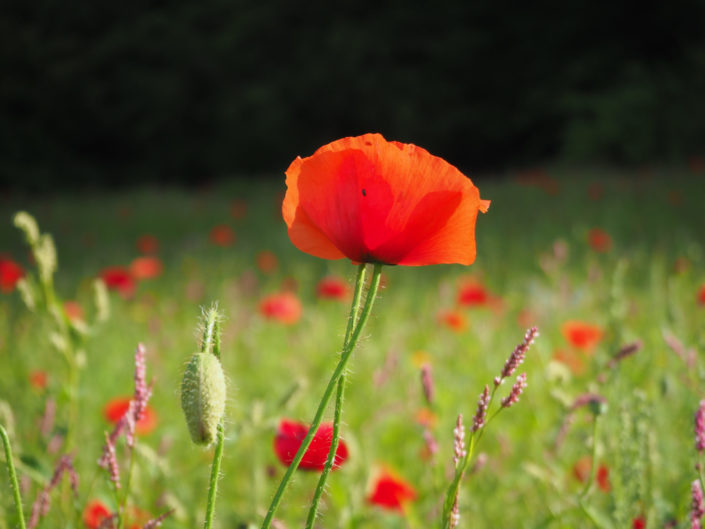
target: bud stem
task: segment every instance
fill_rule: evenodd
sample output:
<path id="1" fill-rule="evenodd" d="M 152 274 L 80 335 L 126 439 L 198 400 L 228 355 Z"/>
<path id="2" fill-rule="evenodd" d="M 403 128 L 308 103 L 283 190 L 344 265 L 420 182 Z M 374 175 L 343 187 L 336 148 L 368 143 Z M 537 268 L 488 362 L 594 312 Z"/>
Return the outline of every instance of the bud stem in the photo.
<path id="1" fill-rule="evenodd" d="M 22 503 L 19 486 L 15 469 L 11 447 L 8 435 L 4 427 L 0 424 L 0 436 L 3 442 L 6 462 L 7 463 L 10 480 L 13 491 L 16 510 L 20 528 L 22 529 L 26 529 L 22 507 Z"/>
<path id="2" fill-rule="evenodd" d="M 365 304 L 356 323 L 347 322 L 353 329 L 350 338 L 344 346 L 340 359 L 329 381 L 307 434 L 302 443 L 296 455 L 287 470 L 274 496 L 262 525 L 262 529 L 269 529 L 271 525 L 276 511 L 282 499 L 284 493 L 294 473 L 298 467 L 306 451 L 309 447 L 320 424 L 325 410 L 346 368 L 347 364 L 370 314 L 379 287 L 382 264 L 375 264 L 371 283 L 366 297 Z M 362 273 L 358 271 L 358 282 L 362 283 L 361 279 Z M 354 313 L 351 306 L 351 319 L 354 318 Z M 359 267 L 365 267 L 362 263 Z"/>

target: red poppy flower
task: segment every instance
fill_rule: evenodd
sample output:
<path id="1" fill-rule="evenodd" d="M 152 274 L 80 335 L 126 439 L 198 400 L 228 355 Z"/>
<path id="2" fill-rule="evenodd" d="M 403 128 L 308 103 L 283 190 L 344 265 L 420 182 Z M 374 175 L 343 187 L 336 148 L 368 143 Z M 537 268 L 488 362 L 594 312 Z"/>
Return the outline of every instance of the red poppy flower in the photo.
<path id="1" fill-rule="evenodd" d="M 576 479 L 582 483 L 585 483 L 589 478 L 592 467 L 592 460 L 590 456 L 584 456 L 577 461 L 573 467 L 573 473 Z M 611 487 L 609 480 L 609 470 L 607 466 L 603 464 L 598 464 L 595 480 L 599 489 L 605 492 L 609 492 Z"/>
<path id="2" fill-rule="evenodd" d="M 566 321 L 562 327 L 562 332 L 566 340 L 573 346 L 586 352 L 590 352 L 601 340 L 603 336 L 603 331 L 599 326 L 579 321 Z"/>
<path id="3" fill-rule="evenodd" d="M 235 241 L 235 234 L 233 230 L 230 226 L 226 225 L 219 225 L 214 227 L 213 227 L 209 234 L 209 238 L 212 243 L 218 246 L 225 247 L 231 246 Z"/>
<path id="4" fill-rule="evenodd" d="M 17 283 L 24 275 L 24 270 L 18 263 L 6 258 L 0 257 L 0 292 L 9 293 L 13 291 Z"/>
<path id="5" fill-rule="evenodd" d="M 110 400 L 105 406 L 103 410 L 104 416 L 110 423 L 117 423 L 128 410 L 131 397 L 118 397 Z M 146 435 L 150 433 L 156 428 L 157 418 L 155 413 L 149 405 L 145 409 L 142 418 L 136 424 L 136 433 Z"/>
<path id="6" fill-rule="evenodd" d="M 316 295 L 319 299 L 346 300 L 349 294 L 349 289 L 346 281 L 338 277 L 329 276 L 321 279 L 316 286 Z"/>
<path id="7" fill-rule="evenodd" d="M 38 390 L 42 390 L 46 388 L 48 384 L 48 376 L 47 372 L 40 370 L 36 370 L 29 373 L 29 379 L 30 385 L 34 388 Z"/>
<path id="8" fill-rule="evenodd" d="M 281 419 L 274 441 L 274 451 L 280 461 L 285 465 L 290 465 L 309 430 L 309 426 L 304 423 L 297 422 L 287 419 Z M 323 471 L 332 443 L 333 423 L 322 423 L 317 430 L 309 447 L 303 457 L 298 468 L 305 470 Z M 334 460 L 333 469 L 340 467 L 347 460 L 348 454 L 347 446 L 341 438 L 339 442 Z"/>
<path id="9" fill-rule="evenodd" d="M 612 246 L 612 239 L 610 235 L 602 229 L 598 228 L 592 228 L 588 233 L 588 242 L 591 248 L 597 252 L 603 253 L 609 251 Z"/>
<path id="10" fill-rule="evenodd" d="M 704 305 L 705 305 L 705 285 L 702 285 L 700 288 L 698 295 L 698 300 L 699 304 Z"/>
<path id="11" fill-rule="evenodd" d="M 456 332 L 462 332 L 466 330 L 467 326 L 467 319 L 463 313 L 453 310 L 440 311 L 437 317 L 439 324 L 443 325 Z"/>
<path id="12" fill-rule="evenodd" d="M 278 265 L 278 260 L 276 256 L 272 251 L 265 250 L 258 253 L 256 259 L 257 266 L 260 271 L 265 274 L 271 274 L 277 269 Z"/>
<path id="13" fill-rule="evenodd" d="M 163 266 L 161 259 L 151 256 L 146 256 L 142 257 L 139 257 L 133 260 L 130 266 L 131 275 L 138 280 L 150 279 L 158 277 L 162 274 Z"/>
<path id="14" fill-rule="evenodd" d="M 369 502 L 385 509 L 394 510 L 402 512 L 406 503 L 416 498 L 416 493 L 412 486 L 396 475 L 387 469 L 383 469 L 375 479 L 372 489 L 372 491 L 368 497 Z"/>
<path id="15" fill-rule="evenodd" d="M 344 138 L 321 147 L 311 157 L 295 159 L 286 171 L 287 191 L 281 208 L 291 241 L 302 251 L 326 259 L 348 258 L 355 262 L 373 262 L 414 266 L 445 263 L 472 264 L 476 254 L 474 230 L 478 211 L 487 212 L 489 201 L 480 199 L 479 190 L 455 167 L 415 145 L 387 141 L 379 134 L 366 134 L 362 136 Z"/>
<path id="16" fill-rule="evenodd" d="M 87 504 L 83 512 L 83 521 L 85 526 L 89 529 L 98 529 L 101 525 L 103 521 L 111 516 L 111 512 L 105 504 L 99 500 L 94 499 Z"/>
<path id="17" fill-rule="evenodd" d="M 469 307 L 474 307 L 487 304 L 489 297 L 488 293 L 482 285 L 473 281 L 469 281 L 462 284 L 458 290 L 457 301 L 459 305 Z"/>
<path id="18" fill-rule="evenodd" d="M 632 521 L 632 529 L 645 529 L 646 525 L 646 521 L 644 517 L 640 516 L 635 518 Z"/>
<path id="19" fill-rule="evenodd" d="M 282 292 L 266 296 L 260 303 L 259 308 L 260 312 L 265 318 L 278 321 L 285 324 L 294 324 L 299 320 L 302 310 L 301 303 L 295 294 L 291 292 Z"/>
<path id="20" fill-rule="evenodd" d="M 159 243 L 158 239 L 154 236 L 149 234 L 145 234 L 138 238 L 136 244 L 138 251 L 142 254 L 148 255 L 157 253 L 159 249 Z"/>
<path id="21" fill-rule="evenodd" d="M 119 292 L 123 298 L 129 298 L 133 296 L 136 288 L 136 283 L 130 272 L 127 268 L 119 266 L 105 268 L 100 274 L 100 277 L 105 283 L 108 289 L 115 290 Z"/>

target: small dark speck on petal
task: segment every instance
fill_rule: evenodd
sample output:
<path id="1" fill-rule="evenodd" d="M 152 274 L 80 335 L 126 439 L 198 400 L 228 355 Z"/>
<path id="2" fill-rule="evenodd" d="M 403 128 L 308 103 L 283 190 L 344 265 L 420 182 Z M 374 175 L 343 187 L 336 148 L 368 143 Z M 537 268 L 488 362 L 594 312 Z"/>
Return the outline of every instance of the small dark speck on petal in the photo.
<path id="1" fill-rule="evenodd" d="M 365 198 L 366 196 L 366 191 L 363 187 L 362 192 L 362 194 Z"/>

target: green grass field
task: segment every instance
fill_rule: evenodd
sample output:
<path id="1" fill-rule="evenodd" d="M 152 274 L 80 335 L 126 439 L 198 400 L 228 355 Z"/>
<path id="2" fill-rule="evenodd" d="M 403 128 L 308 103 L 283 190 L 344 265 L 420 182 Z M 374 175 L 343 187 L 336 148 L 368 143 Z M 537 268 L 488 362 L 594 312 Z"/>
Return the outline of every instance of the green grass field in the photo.
<path id="1" fill-rule="evenodd" d="M 702 356 L 705 351 L 705 305 L 698 303 L 698 290 L 705 282 L 705 223 L 702 178 L 671 170 L 642 175 L 557 170 L 550 190 L 513 179 L 474 181 L 493 206 L 477 220 L 477 260 L 473 266 L 385 267 L 385 286 L 350 365 L 342 434 L 351 456 L 329 479 L 318 526 L 329 528 L 438 528 L 441 503 L 452 475 L 453 429 L 459 412 L 470 426 L 481 390 L 497 375 L 529 325 L 537 325 L 541 333 L 523 364 L 529 383 L 519 402 L 492 421 L 476 451 L 486 454 L 486 465 L 464 478 L 460 495 L 461 528 L 626 528 L 642 516 L 648 528 L 689 526 L 691 483 L 697 477 L 692 418 L 705 394 Z M 281 417 L 309 422 L 340 352 L 349 303 L 316 299 L 316 282 L 328 274 L 345 277 L 351 287 L 355 267 L 346 261 L 324 261 L 299 252 L 290 242 L 280 213 L 284 179 L 259 183 L 231 180 L 202 191 L 151 188 L 38 197 L 9 196 L 0 202 L 0 252 L 32 270 L 21 232 L 11 224 L 16 210 L 34 214 L 42 231 L 53 234 L 58 252 L 57 290 L 62 299 L 78 301 L 92 321 L 92 281 L 106 266 L 127 265 L 137 256 L 136 239 L 146 233 L 158 238 L 164 270 L 160 277 L 140 282 L 131 300 L 110 291 L 110 317 L 86 337 L 74 425 L 70 423 L 69 368 L 50 342 L 51 318 L 27 309 L 17 291 L 0 295 L 0 422 L 9 430 L 22 484 L 25 514 L 68 447 L 81 481 L 76 502 L 63 484 L 53 493 L 51 509 L 40 528 L 84 527 L 79 516 L 88 500 L 97 499 L 112 507 L 115 501 L 106 472 L 96 465 L 109 425 L 102 409 L 113 397 L 133 395 L 134 347 L 146 344 L 148 379 L 155 378 L 151 405 L 158 420 L 154 431 L 138 438 L 128 503 L 154 516 L 174 508 L 163 528 L 200 527 L 204 516 L 212 451 L 191 444 L 178 398 L 185 363 L 198 348 L 197 324 L 203 308 L 217 301 L 224 314 L 222 360 L 228 383 L 226 439 L 215 526 L 223 528 L 258 527 L 284 470 L 271 447 Z M 405 513 L 387 511 L 367 501 L 374 474 L 388 466 L 416 489 L 416 499 L 406 505 Z M 302 527 L 318 473 L 298 471 L 277 515 L 286 528 Z M 257 307 L 264 295 L 294 287 L 303 307 L 301 319 L 291 326 L 263 318 Z M 440 448 L 428 458 L 418 412 L 426 407 L 420 382 L 419 357 L 432 364 L 436 393 L 430 430 Z M 561 326 L 570 319 L 596 324 L 605 334 L 589 355 L 567 343 Z M 598 463 L 609 471 L 609 491 L 593 484 L 585 494 L 573 468 L 580 459 L 591 456 L 595 442 Z M 487 288 L 493 302 L 479 307 L 457 307 L 457 288 L 470 276 Z M 4 462 L 0 468 L 0 529 L 17 528 L 14 504 Z M 566 430 L 565 420 L 576 397 L 589 392 L 603 396 L 608 404 L 593 438 L 594 416 L 586 406 L 575 411 Z M 209 230 L 223 223 L 235 229 L 236 243 L 222 248 L 209 242 Z M 57 420 L 44 436 L 39 425 L 48 397 L 57 401 Z M 613 242 L 606 252 L 595 251 L 587 241 L 592 228 L 605 230 Z M 663 335 L 675 337 L 696 355 L 690 366 L 669 347 Z M 278 267 L 267 274 L 256 267 L 257 254 L 265 249 L 277 255 Z M 460 331 L 438 322 L 440 313 L 453 310 L 468 320 Z M 624 345 L 641 340 L 641 350 L 608 368 L 607 363 Z M 38 370 L 48 373 L 47 389 L 32 388 L 29 374 Z M 237 219 L 230 214 L 234 199 L 247 203 L 247 214 Z M 68 427 L 75 428 L 71 447 L 60 444 Z M 124 442 L 118 442 L 118 459 L 126 466 Z M 568 356 L 583 365 L 575 372 L 565 363 Z"/>

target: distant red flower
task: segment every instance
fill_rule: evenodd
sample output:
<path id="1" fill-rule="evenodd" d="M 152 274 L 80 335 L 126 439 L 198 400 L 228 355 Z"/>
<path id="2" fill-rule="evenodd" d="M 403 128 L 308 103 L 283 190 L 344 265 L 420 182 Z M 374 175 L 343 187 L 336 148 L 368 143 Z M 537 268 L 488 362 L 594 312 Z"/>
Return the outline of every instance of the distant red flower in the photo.
<path id="1" fill-rule="evenodd" d="M 294 324 L 299 320 L 302 310 L 301 304 L 297 296 L 291 292 L 282 292 L 270 295 L 261 300 L 259 307 L 260 312 L 265 318 L 277 321 L 284 324 Z"/>
<path id="2" fill-rule="evenodd" d="M 233 229 L 228 225 L 222 224 L 223 225 L 218 225 L 212 228 L 209 235 L 209 238 L 212 243 L 218 246 L 225 247 L 231 246 L 235 241 L 235 233 Z"/>
<path id="3" fill-rule="evenodd" d="M 101 279 L 104 281 L 108 289 L 115 290 L 120 293 L 123 298 L 129 298 L 133 296 L 136 288 L 136 283 L 131 273 L 127 268 L 119 266 L 104 268 L 100 274 Z"/>
<path id="4" fill-rule="evenodd" d="M 564 349 L 559 349 L 554 352 L 553 359 L 567 366 L 573 374 L 578 375 L 582 374 L 585 370 L 585 360 L 574 351 L 568 351 Z"/>
<path id="5" fill-rule="evenodd" d="M 590 456 L 584 456 L 577 461 L 573 467 L 573 474 L 577 480 L 585 484 L 589 478 L 592 467 L 592 460 Z M 604 464 L 598 464 L 595 480 L 599 489 L 605 492 L 609 492 L 611 487 L 609 480 L 609 468 Z"/>
<path id="6" fill-rule="evenodd" d="M 361 136 L 343 138 L 323 146 L 310 157 L 295 159 L 286 171 L 287 190 L 282 206 L 282 211 L 292 243 L 302 251 L 324 259 L 347 258 L 354 262 L 371 262 L 412 266 L 446 263 L 471 264 L 475 259 L 475 222 L 479 211 L 486 212 L 490 201 L 481 200 L 479 191 L 465 175 L 444 160 L 415 145 L 388 141 L 379 134 L 366 134 Z"/>
<path id="7" fill-rule="evenodd" d="M 320 299 L 329 299 L 342 301 L 347 299 L 349 294 L 349 288 L 346 281 L 338 277 L 329 276 L 321 279 L 316 286 L 316 296 Z"/>
<path id="8" fill-rule="evenodd" d="M 76 301 L 68 300 L 63 303 L 65 313 L 67 317 L 70 321 L 79 321 L 84 320 L 84 312 L 82 306 Z"/>
<path id="9" fill-rule="evenodd" d="M 278 265 L 278 260 L 276 256 L 273 252 L 266 250 L 257 253 L 256 260 L 257 266 L 260 271 L 265 274 L 271 274 L 277 269 Z"/>
<path id="10" fill-rule="evenodd" d="M 130 266 L 131 275 L 138 280 L 150 279 L 158 277 L 163 273 L 163 263 L 158 257 L 150 256 L 142 256 L 134 259 Z"/>
<path id="11" fill-rule="evenodd" d="M 524 170 L 516 175 L 516 181 L 521 185 L 529 187 L 533 186 L 543 190 L 549 195 L 554 196 L 558 194 L 560 190 L 559 182 L 554 178 L 548 175 L 545 170 L 541 168 Z"/>
<path id="12" fill-rule="evenodd" d="M 9 293 L 13 291 L 17 283 L 24 275 L 24 270 L 19 264 L 7 258 L 0 257 L 0 292 Z"/>
<path id="13" fill-rule="evenodd" d="M 690 171 L 694 174 L 700 174 L 705 173 L 705 157 L 701 156 L 694 155 L 689 157 L 688 162 L 689 167 Z"/>
<path id="14" fill-rule="evenodd" d="M 246 216 L 248 207 L 247 202 L 241 199 L 235 199 L 231 202 L 230 213 L 232 218 L 237 220 L 242 218 Z"/>
<path id="15" fill-rule="evenodd" d="M 136 242 L 136 246 L 138 250 L 141 254 L 151 255 L 157 253 L 159 249 L 159 243 L 158 239 L 154 236 L 149 234 L 144 234 L 138 238 Z"/>
<path id="16" fill-rule="evenodd" d="M 456 332 L 462 332 L 466 330 L 467 326 L 467 320 L 464 314 L 455 310 L 446 310 L 439 312 L 437 317 L 439 324 L 447 327 Z"/>
<path id="17" fill-rule="evenodd" d="M 597 252 L 604 253 L 610 250 L 612 246 L 612 239 L 610 235 L 605 231 L 599 228 L 594 228 L 588 231 L 588 242 L 591 248 Z"/>
<path id="18" fill-rule="evenodd" d="M 704 305 L 705 305 L 705 284 L 700 287 L 698 294 L 698 300 L 699 304 Z"/>
<path id="19" fill-rule="evenodd" d="M 30 385 L 34 388 L 38 390 L 43 390 L 47 387 L 48 383 L 48 375 L 46 371 L 40 370 L 36 370 L 29 373 L 29 379 Z"/>
<path id="20" fill-rule="evenodd" d="M 462 306 L 469 307 L 473 307 L 485 305 L 489 302 L 489 295 L 484 286 L 474 281 L 469 281 L 462 284 L 458 290 L 457 299 L 457 303 Z"/>
<path id="21" fill-rule="evenodd" d="M 588 195 L 591 199 L 596 201 L 601 199 L 604 194 L 604 188 L 602 184 L 598 182 L 593 182 L 588 188 Z"/>
<path id="22" fill-rule="evenodd" d="M 692 267 L 690 260 L 686 257 L 681 256 L 675 259 L 673 266 L 673 271 L 677 274 L 681 274 L 686 272 Z"/>
<path id="23" fill-rule="evenodd" d="M 371 493 L 368 497 L 368 501 L 373 504 L 389 510 L 394 510 L 402 512 L 406 503 L 412 501 L 416 498 L 416 493 L 413 487 L 402 479 L 387 469 L 383 469 L 377 476 L 374 481 Z"/>
<path id="24" fill-rule="evenodd" d="M 85 526 L 89 529 L 98 529 L 104 520 L 110 517 L 112 513 L 104 503 L 99 500 L 94 499 L 87 504 L 83 512 L 83 521 Z"/>
<path id="25" fill-rule="evenodd" d="M 105 419 L 112 423 L 117 423 L 128 410 L 131 397 L 118 397 L 111 399 L 104 407 L 103 412 Z M 150 433 L 156 428 L 157 420 L 156 414 L 148 404 L 145 409 L 142 417 L 136 424 L 136 433 L 146 435 Z"/>
<path id="26" fill-rule="evenodd" d="M 562 332 L 566 340 L 573 346 L 586 352 L 590 352 L 601 340 L 603 336 L 603 331 L 599 326 L 579 321 L 566 321 L 562 327 Z"/>
<path id="27" fill-rule="evenodd" d="M 307 424 L 285 419 L 281 419 L 274 441 L 274 451 L 280 461 L 285 465 L 290 465 L 310 428 Z M 332 443 L 333 424 L 324 422 L 320 425 L 302 459 L 298 468 L 305 470 L 323 471 Z M 333 469 L 340 467 L 348 458 L 348 448 L 341 438 L 335 454 Z"/>
<path id="28" fill-rule="evenodd" d="M 632 529 L 645 529 L 646 525 L 646 521 L 644 517 L 642 516 L 638 516 L 632 520 Z"/>

